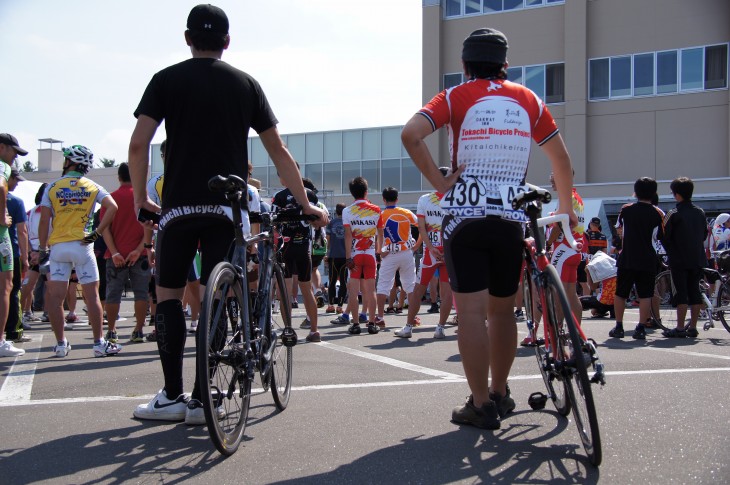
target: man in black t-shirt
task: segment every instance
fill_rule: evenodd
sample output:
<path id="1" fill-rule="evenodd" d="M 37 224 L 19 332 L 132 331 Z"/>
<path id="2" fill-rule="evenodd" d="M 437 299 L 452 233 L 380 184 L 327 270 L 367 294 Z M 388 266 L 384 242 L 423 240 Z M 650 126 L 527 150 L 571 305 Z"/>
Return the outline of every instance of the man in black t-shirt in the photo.
<path id="1" fill-rule="evenodd" d="M 665 231 L 662 243 L 667 253 L 675 292 L 675 302 L 677 306 L 677 319 L 676 328 L 664 331 L 664 336 L 674 338 L 697 337 L 698 333 L 696 327 L 701 308 L 702 300 L 699 284 L 703 276 L 703 269 L 707 264 L 704 242 L 708 234 L 706 218 L 704 211 L 692 203 L 694 185 L 691 179 L 683 176 L 672 180 L 670 188 L 677 202 L 676 208 L 668 212 L 664 221 Z M 688 305 L 691 310 L 689 326 L 685 329 L 685 321 Z"/>
<path id="2" fill-rule="evenodd" d="M 634 284 L 639 298 L 639 321 L 633 335 L 633 339 L 645 339 L 646 333 L 644 324 L 650 317 L 651 301 L 654 294 L 654 285 L 657 268 L 657 259 L 652 240 L 663 237 L 663 212 L 650 202 L 657 189 L 656 181 L 648 177 L 642 177 L 634 183 L 634 193 L 639 201 L 623 206 L 618 216 L 617 225 L 622 231 L 622 250 L 617 259 L 617 283 L 614 303 L 616 319 L 616 327 L 609 332 L 610 337 L 623 338 L 624 334 L 623 323 L 626 301 Z"/>
<path id="3" fill-rule="evenodd" d="M 327 216 L 318 209 L 310 206 L 295 162 L 286 148 L 276 128 L 277 121 L 258 82 L 250 76 L 222 61 L 221 57 L 230 42 L 228 17 L 220 8 L 210 5 L 197 5 L 188 15 L 185 39 L 191 50 L 192 58 L 164 69 L 152 77 L 135 112 L 137 123 L 131 138 L 128 156 L 136 207 L 158 212 L 160 208 L 149 199 L 146 187 L 150 145 L 158 127 L 164 119 L 167 138 L 161 211 L 157 244 L 156 273 L 158 277 L 156 323 L 157 342 L 165 381 L 164 388 L 147 404 L 138 406 L 134 412 L 136 418 L 175 421 L 185 420 L 189 424 L 205 424 L 196 378 L 192 399 L 183 393 L 182 363 L 186 332 L 185 319 L 181 303 L 188 270 L 199 243 L 202 255 L 201 284 L 205 284 L 213 267 L 224 259 L 233 237 L 233 227 L 222 206 L 229 205 L 222 194 L 210 192 L 206 184 L 215 175 L 235 175 L 247 180 L 247 140 L 250 128 L 255 130 L 286 184 L 307 213 L 317 215 L 321 224 L 327 224 Z M 248 218 L 244 217 L 244 226 L 248 226 Z"/>

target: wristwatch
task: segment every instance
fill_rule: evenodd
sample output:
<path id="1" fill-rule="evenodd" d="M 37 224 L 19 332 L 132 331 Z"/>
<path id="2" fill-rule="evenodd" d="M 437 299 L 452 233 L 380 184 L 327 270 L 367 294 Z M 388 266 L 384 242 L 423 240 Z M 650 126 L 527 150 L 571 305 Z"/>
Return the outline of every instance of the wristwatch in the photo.
<path id="1" fill-rule="evenodd" d="M 146 249 L 151 249 L 155 246 L 154 245 L 150 243 L 151 244 L 144 243 L 143 246 Z"/>

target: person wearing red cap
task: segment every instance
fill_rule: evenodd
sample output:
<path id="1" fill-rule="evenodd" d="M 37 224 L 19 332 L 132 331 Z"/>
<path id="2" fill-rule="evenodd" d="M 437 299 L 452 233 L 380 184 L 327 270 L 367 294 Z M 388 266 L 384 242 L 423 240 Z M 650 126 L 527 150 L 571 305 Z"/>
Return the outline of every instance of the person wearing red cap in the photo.
<path id="1" fill-rule="evenodd" d="M 520 276 L 524 232 L 520 223 L 511 221 L 510 217 L 525 218 L 511 209 L 511 202 L 501 196 L 513 187 L 524 186 L 532 140 L 541 146 L 551 163 L 557 188 L 560 212 L 568 215 L 573 225 L 578 222 L 571 200 L 572 179 L 570 158 L 554 120 L 542 100 L 528 88 L 506 80 L 508 38 L 496 29 L 483 28 L 473 32 L 464 40 L 462 54 L 464 72 L 468 81 L 441 92 L 407 122 L 402 132 L 402 141 L 412 160 L 436 190 L 444 195 L 440 204 L 446 214 L 442 223 L 445 260 L 459 315 L 458 343 L 466 378 L 472 393 L 465 404 L 452 410 L 452 421 L 488 429 L 498 429 L 502 418 L 516 407 L 510 395 L 507 380 L 516 352 L 517 330 L 513 309 Z M 448 128 L 452 174 L 443 176 L 423 140 L 444 125 Z"/>
<path id="2" fill-rule="evenodd" d="M 326 224 L 329 218 L 322 210 L 309 204 L 296 163 L 284 144 L 276 126 L 278 122 L 259 83 L 253 77 L 220 60 L 230 42 L 228 18 L 223 10 L 213 5 L 204 4 L 195 6 L 189 13 L 184 39 L 191 50 L 192 58 L 163 69 L 151 79 L 134 114 L 137 120 L 130 142 L 128 157 L 136 208 L 161 213 L 157 241 L 156 275 L 157 281 L 156 336 L 164 378 L 164 387 L 149 403 L 138 406 L 133 413 L 139 419 L 182 421 L 191 424 L 206 424 L 197 384 L 193 388 L 192 399 L 183 393 L 183 357 L 187 329 L 181 301 L 189 268 L 199 244 L 202 253 L 201 284 L 205 284 L 214 266 L 224 260 L 234 236 L 233 226 L 222 206 L 227 203 L 221 194 L 211 192 L 207 185 L 210 178 L 219 175 L 236 175 L 244 180 L 248 178 L 248 135 L 251 128 L 256 131 L 285 184 L 306 213 L 318 216 L 318 224 Z M 151 141 L 164 119 L 167 138 L 161 207 L 150 199 L 146 186 Z"/>
<path id="3" fill-rule="evenodd" d="M 17 138 L 7 133 L 1 133 L 0 138 L 0 189 L 0 357 L 16 357 L 24 354 L 25 350 L 15 347 L 13 343 L 4 339 L 5 329 L 9 314 L 10 294 L 13 286 L 14 260 L 9 228 L 13 222 L 7 211 L 8 182 L 11 175 L 11 167 L 18 155 L 27 155 L 28 152 L 20 147 Z"/>

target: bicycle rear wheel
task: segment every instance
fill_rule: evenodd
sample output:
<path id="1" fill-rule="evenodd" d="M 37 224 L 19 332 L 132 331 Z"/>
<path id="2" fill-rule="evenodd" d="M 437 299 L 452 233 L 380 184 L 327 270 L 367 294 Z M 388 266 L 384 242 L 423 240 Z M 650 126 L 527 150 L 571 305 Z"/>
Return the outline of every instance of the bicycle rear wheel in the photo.
<path id="1" fill-rule="evenodd" d="M 730 332 L 730 310 L 730 286 L 727 281 L 722 283 L 718 291 L 717 300 L 717 307 L 714 312 L 727 331 Z"/>
<path id="2" fill-rule="evenodd" d="M 595 466 L 601 465 L 602 457 L 601 442 L 597 416 L 590 381 L 588 375 L 587 368 L 590 363 L 590 356 L 586 356 L 586 346 L 579 332 L 561 282 L 554 267 L 550 265 L 546 269 L 547 274 L 546 303 L 551 316 L 557 316 L 553 323 L 557 339 L 556 354 L 556 367 L 563 377 L 573 415 L 583 446 L 590 461 Z"/>
<path id="3" fill-rule="evenodd" d="M 293 362 L 293 350 L 291 345 L 285 345 L 282 339 L 285 331 L 293 332 L 291 325 L 291 305 L 280 303 L 289 301 L 282 270 L 278 264 L 274 264 L 271 285 L 271 303 L 278 299 L 280 311 L 275 315 L 272 311 L 271 320 L 271 343 L 274 347 L 271 362 L 271 389 L 276 408 L 282 411 L 288 406 L 291 389 Z"/>
<path id="4" fill-rule="evenodd" d="M 537 345 L 539 331 L 535 330 L 536 322 L 536 318 L 540 318 L 539 302 L 533 299 L 535 287 L 531 277 L 531 269 L 526 267 L 523 274 L 523 296 L 526 320 L 529 329 L 531 327 L 530 334 L 533 338 L 535 353 L 538 365 L 549 396 L 559 413 L 564 416 L 568 414 L 570 410 L 570 405 L 566 398 L 565 388 L 559 375 L 552 371 L 552 367 L 550 363 L 551 353 L 547 351 L 544 345 Z"/>
<path id="5" fill-rule="evenodd" d="M 237 272 L 231 264 L 222 261 L 214 268 L 208 281 L 202 306 L 197 342 L 197 367 L 201 397 L 210 436 L 215 446 L 223 455 L 230 456 L 237 450 L 244 433 L 249 410 L 253 371 L 248 372 L 248 368 L 254 363 L 246 357 L 243 323 L 239 316 L 243 308 L 243 292 Z"/>
<path id="6" fill-rule="evenodd" d="M 663 330 L 670 330 L 676 328 L 677 318 L 676 308 L 673 285 L 670 271 L 666 270 L 657 275 L 655 281 L 655 289 L 654 296 L 652 300 L 651 311 L 653 319 Z"/>

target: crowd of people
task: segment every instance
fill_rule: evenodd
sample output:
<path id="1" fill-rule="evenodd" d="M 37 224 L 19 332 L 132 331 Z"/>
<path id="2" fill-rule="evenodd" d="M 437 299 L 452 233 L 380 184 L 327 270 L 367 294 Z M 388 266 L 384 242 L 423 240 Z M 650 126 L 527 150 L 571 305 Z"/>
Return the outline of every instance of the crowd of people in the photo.
<path id="1" fill-rule="evenodd" d="M 20 356 L 24 351 L 12 345 L 23 340 L 21 307 L 27 312 L 26 325 L 32 324 L 33 290 L 41 274 L 45 279 L 44 306 L 56 339 L 55 356 L 64 358 L 72 348 L 65 336 L 64 303 L 74 282 L 80 284 L 94 339 L 93 354 L 101 357 L 121 352 L 116 326 L 122 293 L 127 283 L 133 293 L 135 325 L 130 341 L 157 341 L 164 384 L 152 400 L 134 409 L 135 418 L 205 424 L 197 377 L 190 396 L 183 389 L 183 355 L 187 333 L 195 333 L 201 293 L 214 266 L 226 257 L 234 232 L 221 195 L 208 191 L 207 180 L 222 173 L 251 179 L 246 147 L 249 130 L 256 130 L 285 188 L 268 203 L 260 199 L 254 180 L 249 180 L 249 211 L 298 207 L 317 219 L 311 224 L 286 224 L 282 229 L 282 257 L 288 290 L 300 294 L 307 315 L 300 327 L 308 329 L 307 342 L 320 342 L 318 306 L 337 317 L 331 323 L 346 325 L 349 334 L 377 333 L 386 327 L 386 314 L 408 311 L 404 326 L 393 333 L 397 338 L 411 338 L 426 289 L 430 288 L 430 312 L 440 314 L 433 338 L 444 339 L 449 315 L 455 308 L 459 351 L 471 396 L 452 411 L 452 421 L 497 430 L 503 417 L 516 408 L 507 382 L 516 352 L 524 224 L 504 194 L 524 186 L 532 141 L 542 149 L 553 168 L 550 180 L 558 199 L 557 213 L 568 214 L 574 238 L 583 241 L 584 252 L 571 248 L 559 227 L 549 230 L 552 258 L 578 320 L 587 305 L 599 316 L 609 312 L 617 318 L 611 337 L 622 338 L 626 300 L 635 287 L 641 312 L 633 336 L 644 339 L 658 261 L 656 247 L 664 247 L 678 290 L 678 328 L 667 332 L 667 337 L 694 337 L 699 309 L 697 281 L 707 260 L 707 235 L 712 233 L 713 249 L 730 249 L 730 215 L 722 214 L 709 232 L 701 209 L 691 203 L 693 185 L 690 179 L 678 178 L 670 185 L 678 207 L 665 215 L 657 206 L 657 182 L 644 176 L 634 186 L 637 202 L 622 207 L 611 249 L 620 246 L 620 253 L 612 253 L 598 217 L 590 220 L 586 231 L 581 197 L 573 187 L 572 162 L 556 124 L 545 103 L 526 87 L 506 80 L 508 40 L 499 30 L 477 29 L 464 40 L 461 58 L 467 81 L 437 94 L 404 125 L 402 146 L 435 190 L 419 198 L 415 213 L 398 205 L 398 191 L 392 187 L 382 189 L 382 207 L 370 199 L 368 180 L 358 176 L 348 182 L 352 203 L 337 205 L 332 221 L 312 182 L 304 178 L 277 131 L 278 122 L 257 80 L 221 60 L 230 42 L 228 17 L 218 6 L 198 5 L 190 11 L 184 36 L 193 57 L 164 69 L 152 77 L 134 114 L 137 120 L 129 145 L 129 164 L 119 166 L 119 188 L 111 194 L 86 176 L 93 163 L 93 152 L 80 144 L 64 149 L 63 176 L 38 192 L 37 206 L 26 212 L 9 193 L 21 177 L 10 169 L 17 155 L 27 155 L 13 135 L 0 134 L 0 214 L 6 214 L 0 225 L 0 329 L 7 330 L 0 346 L 0 356 Z M 442 127 L 448 127 L 451 165 L 439 168 L 426 146 L 425 139 Z M 148 180 L 150 143 L 164 120 L 167 138 L 162 147 L 164 175 Z M 599 253 L 617 257 L 615 278 L 595 281 L 587 266 Z M 329 275 L 326 304 L 318 268 L 323 260 Z M 149 336 L 143 334 L 148 312 L 155 328 Z M 190 302 L 191 323 L 188 327 L 183 300 Z M 104 313 L 109 330 L 103 335 Z M 688 307 L 691 321 L 683 325 Z M 19 281 L 26 271 L 25 287 Z"/>

